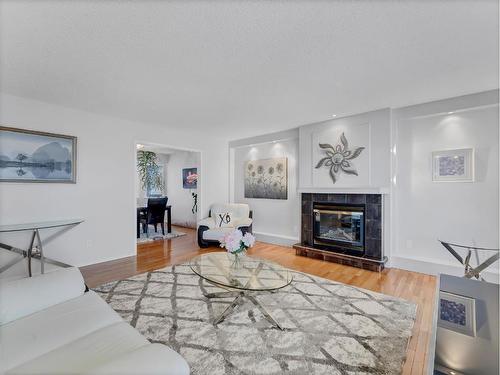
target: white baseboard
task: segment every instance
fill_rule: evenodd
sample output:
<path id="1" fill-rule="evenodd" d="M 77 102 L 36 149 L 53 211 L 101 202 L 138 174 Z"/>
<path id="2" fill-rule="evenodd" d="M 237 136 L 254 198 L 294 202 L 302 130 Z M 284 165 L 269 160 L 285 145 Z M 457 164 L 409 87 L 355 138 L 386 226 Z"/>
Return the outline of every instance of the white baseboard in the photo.
<path id="1" fill-rule="evenodd" d="M 465 270 L 458 264 L 454 264 L 434 261 L 426 259 L 409 258 L 407 257 L 391 256 L 389 261 L 387 267 L 392 268 L 397 268 L 431 275 L 446 274 L 457 276 L 463 276 Z M 480 274 L 486 281 L 494 283 L 499 283 L 500 280 L 499 273 L 492 271 L 486 271 Z M 489 269 L 495 269 L 494 265 Z"/>
<path id="2" fill-rule="evenodd" d="M 254 231 L 253 233 L 258 241 L 285 246 L 291 246 L 299 242 L 299 238 L 293 237 L 274 234 Z"/>

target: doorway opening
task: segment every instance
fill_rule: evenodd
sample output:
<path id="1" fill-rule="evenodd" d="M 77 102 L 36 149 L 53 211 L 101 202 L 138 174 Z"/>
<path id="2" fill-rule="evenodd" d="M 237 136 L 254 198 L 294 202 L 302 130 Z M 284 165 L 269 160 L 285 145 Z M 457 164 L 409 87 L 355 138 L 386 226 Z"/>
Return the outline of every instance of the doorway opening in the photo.
<path id="1" fill-rule="evenodd" d="M 185 235 L 182 228 L 195 228 L 199 217 L 201 182 L 200 174 L 201 170 L 201 152 L 192 150 L 181 149 L 168 146 L 143 142 L 137 142 L 136 147 L 136 176 L 135 187 L 136 197 L 137 245 L 155 241 L 167 241 Z"/>

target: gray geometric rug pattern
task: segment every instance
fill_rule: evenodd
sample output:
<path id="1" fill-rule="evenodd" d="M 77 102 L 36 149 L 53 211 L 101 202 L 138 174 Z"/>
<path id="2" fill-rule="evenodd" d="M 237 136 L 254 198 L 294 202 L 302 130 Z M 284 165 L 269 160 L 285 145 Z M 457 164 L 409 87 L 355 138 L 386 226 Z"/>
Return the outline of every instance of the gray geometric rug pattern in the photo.
<path id="1" fill-rule="evenodd" d="M 337 375 L 400 374 L 416 313 L 416 304 L 407 301 L 302 273 L 294 272 L 294 280 L 289 286 L 277 292 L 260 294 L 255 296 L 284 327 L 284 332 L 274 328 L 255 305 L 247 300 L 223 321 L 214 327 L 211 322 L 234 298 L 206 299 L 203 294 L 222 291 L 194 274 L 188 265 L 178 265 L 102 285 L 94 289 L 127 321 L 151 341 L 165 344 L 181 354 L 188 361 L 193 375 L 254 374 L 322 374 Z"/>

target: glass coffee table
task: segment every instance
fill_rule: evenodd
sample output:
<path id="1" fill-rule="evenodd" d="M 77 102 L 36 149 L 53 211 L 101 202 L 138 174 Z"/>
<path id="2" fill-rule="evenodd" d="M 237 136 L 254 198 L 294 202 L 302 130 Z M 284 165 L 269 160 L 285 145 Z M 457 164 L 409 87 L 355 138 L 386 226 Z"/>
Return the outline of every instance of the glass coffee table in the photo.
<path id="1" fill-rule="evenodd" d="M 289 285 L 293 279 L 291 272 L 287 269 L 276 263 L 262 259 L 241 255 L 235 256 L 226 252 L 215 252 L 201 255 L 193 259 L 190 264 L 191 269 L 195 273 L 208 282 L 226 290 L 225 292 L 211 293 L 204 294 L 208 298 L 223 298 L 234 297 L 232 303 L 214 320 L 213 324 L 216 325 L 229 315 L 244 297 L 252 302 L 273 325 L 282 330 L 284 329 L 257 299 L 255 296 L 261 293 L 274 292 Z"/>

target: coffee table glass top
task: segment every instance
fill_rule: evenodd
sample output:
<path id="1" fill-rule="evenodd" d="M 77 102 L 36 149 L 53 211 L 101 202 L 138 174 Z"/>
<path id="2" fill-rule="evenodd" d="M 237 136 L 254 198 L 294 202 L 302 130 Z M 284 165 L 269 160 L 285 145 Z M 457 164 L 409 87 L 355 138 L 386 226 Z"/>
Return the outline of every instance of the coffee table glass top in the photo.
<path id="1" fill-rule="evenodd" d="M 251 291 L 270 291 L 282 288 L 290 284 L 293 278 L 291 272 L 287 269 L 276 263 L 266 260 L 239 254 L 237 261 L 234 255 L 224 252 L 215 252 L 201 255 L 193 259 L 190 264 L 192 270 L 198 275 L 209 282 L 231 289 L 237 289 Z"/>

